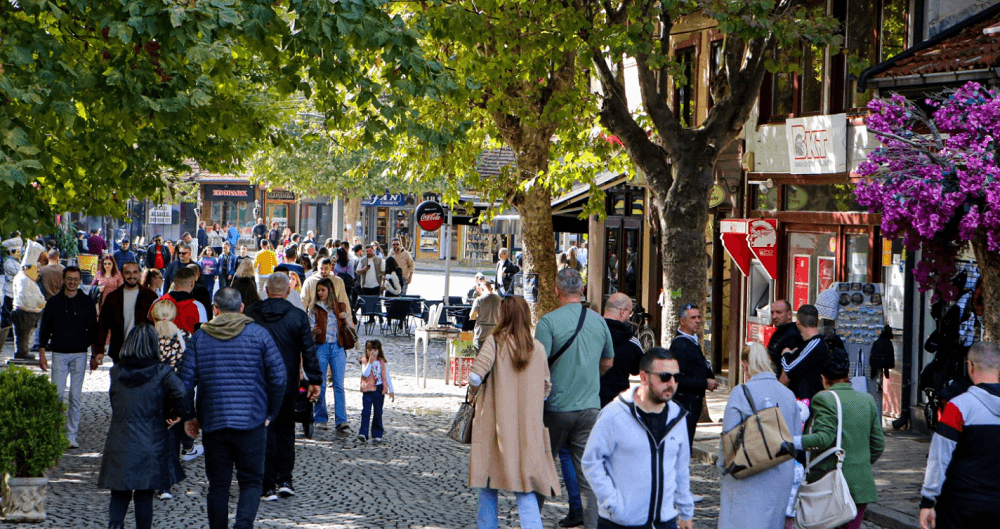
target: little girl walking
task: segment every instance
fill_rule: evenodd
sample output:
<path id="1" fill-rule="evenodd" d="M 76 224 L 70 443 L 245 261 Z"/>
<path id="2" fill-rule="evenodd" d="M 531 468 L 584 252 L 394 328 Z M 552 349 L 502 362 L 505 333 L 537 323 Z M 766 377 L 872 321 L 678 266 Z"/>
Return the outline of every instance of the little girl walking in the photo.
<path id="1" fill-rule="evenodd" d="M 367 442 L 369 430 L 369 418 L 371 418 L 371 434 L 375 443 L 381 443 L 384 431 L 382 421 L 382 414 L 385 394 L 389 394 L 390 400 L 394 402 L 394 394 L 390 377 L 386 367 L 386 361 L 380 340 L 373 339 L 366 342 L 364 355 L 359 359 L 362 367 L 361 390 L 363 394 L 363 409 L 360 426 L 358 440 L 362 442 Z"/>

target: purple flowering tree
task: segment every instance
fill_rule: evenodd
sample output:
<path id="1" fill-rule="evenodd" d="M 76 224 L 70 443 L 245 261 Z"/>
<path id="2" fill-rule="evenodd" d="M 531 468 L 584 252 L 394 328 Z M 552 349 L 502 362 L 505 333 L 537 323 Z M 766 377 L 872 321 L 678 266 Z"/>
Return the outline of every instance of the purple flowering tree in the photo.
<path id="1" fill-rule="evenodd" d="M 948 281 L 955 272 L 955 258 L 965 245 L 971 244 L 981 269 L 984 301 L 988 308 L 1000 307 L 1000 170 L 997 163 L 997 143 L 1000 138 L 1000 94 L 973 82 L 958 89 L 946 91 L 925 100 L 930 114 L 913 102 L 899 95 L 871 101 L 868 106 L 871 113 L 867 121 L 868 129 L 882 139 L 882 146 L 871 153 L 859 167 L 858 174 L 863 177 L 856 190 L 859 203 L 882 216 L 881 228 L 885 237 L 902 237 L 908 252 L 922 251 L 922 259 L 914 266 L 914 277 L 923 292 L 934 288 L 936 296 L 951 300 L 959 293 Z M 1000 337 L 1000 312 L 986 309 L 983 322 L 988 336 Z"/>

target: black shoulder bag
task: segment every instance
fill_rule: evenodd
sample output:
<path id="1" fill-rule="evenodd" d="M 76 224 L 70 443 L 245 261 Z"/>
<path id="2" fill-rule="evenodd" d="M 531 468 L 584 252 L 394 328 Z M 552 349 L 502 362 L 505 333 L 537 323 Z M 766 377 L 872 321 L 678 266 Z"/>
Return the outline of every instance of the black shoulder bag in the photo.
<path id="1" fill-rule="evenodd" d="M 548 359 L 548 364 L 550 369 L 561 356 L 572 344 L 582 328 L 588 311 L 589 310 L 581 305 L 581 313 L 575 332 L 567 342 L 554 354 Z"/>

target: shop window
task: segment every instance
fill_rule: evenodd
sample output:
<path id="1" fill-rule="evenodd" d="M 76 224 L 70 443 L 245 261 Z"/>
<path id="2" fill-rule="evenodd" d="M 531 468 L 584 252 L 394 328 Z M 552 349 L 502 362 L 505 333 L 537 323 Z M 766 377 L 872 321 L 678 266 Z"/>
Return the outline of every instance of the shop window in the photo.
<path id="1" fill-rule="evenodd" d="M 870 281 L 869 268 L 869 238 L 868 234 L 858 234 L 854 235 L 848 235 L 847 239 L 848 253 L 847 257 L 849 269 L 848 281 L 853 282 L 861 282 L 865 283 Z"/>
<path id="2" fill-rule="evenodd" d="M 645 198 L 643 193 L 639 193 L 631 195 L 631 215 L 643 215 L 644 211 L 644 206 Z"/>
<path id="3" fill-rule="evenodd" d="M 886 60 L 902 52 L 906 47 L 908 32 L 908 0 L 848 0 L 846 18 L 845 47 L 848 54 L 844 61 L 848 80 L 844 86 L 844 108 L 863 109 L 874 96 L 874 90 L 870 89 L 862 93 L 857 92 L 857 78 L 862 70 Z"/>
<path id="4" fill-rule="evenodd" d="M 711 93 L 711 87 L 715 85 L 717 78 L 723 73 L 723 69 L 725 64 L 724 59 L 724 40 L 716 40 L 711 43 L 710 48 L 709 93 L 708 104 L 708 108 L 714 107 L 714 99 Z"/>
<path id="5" fill-rule="evenodd" d="M 785 186 L 783 209 L 787 211 L 843 212 L 860 212 L 866 210 L 858 204 L 854 191 L 855 185 L 849 184 L 829 184 Z"/>
<path id="6" fill-rule="evenodd" d="M 673 105 L 675 117 L 686 127 L 694 126 L 695 76 L 695 46 L 675 50 L 675 59 L 684 77 L 675 80 L 674 98 Z"/>
<path id="7" fill-rule="evenodd" d="M 611 194 L 611 210 L 608 214 L 617 215 L 626 215 L 626 194 Z"/>
<path id="8" fill-rule="evenodd" d="M 762 94 L 768 94 L 768 97 L 763 99 L 770 102 L 770 106 L 766 113 L 762 113 L 762 117 L 768 120 L 778 120 L 799 115 L 820 114 L 823 110 L 823 86 L 825 73 L 824 48 L 806 43 L 799 53 L 790 53 L 786 50 L 777 50 L 775 59 L 778 64 L 798 63 L 799 72 L 778 72 L 770 75 L 770 83 L 766 90 L 762 90 Z"/>
<path id="9" fill-rule="evenodd" d="M 836 279 L 837 233 L 811 233 L 789 232 L 787 236 L 787 250 L 788 260 L 786 269 L 791 271 L 788 280 L 788 298 L 792 305 L 793 310 L 797 310 L 801 305 L 814 303 L 819 292 L 828 288 Z"/>
<path id="10" fill-rule="evenodd" d="M 802 71 L 799 77 L 801 86 L 800 97 L 800 114 L 817 114 L 822 112 L 823 93 L 824 49 L 815 45 L 805 45 L 801 62 Z"/>
<path id="11" fill-rule="evenodd" d="M 751 198 L 751 209 L 759 211 L 772 211 L 777 209 L 777 187 L 772 185 L 768 186 L 762 183 L 757 184 L 751 184 L 750 196 Z"/>

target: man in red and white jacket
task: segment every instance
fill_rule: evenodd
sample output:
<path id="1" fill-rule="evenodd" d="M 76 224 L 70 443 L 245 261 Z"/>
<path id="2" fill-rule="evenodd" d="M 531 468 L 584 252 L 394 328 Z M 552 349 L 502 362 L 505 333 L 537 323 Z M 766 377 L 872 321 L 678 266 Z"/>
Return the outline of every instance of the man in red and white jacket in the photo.
<path id="1" fill-rule="evenodd" d="M 951 400 L 945 407 L 931 443 L 920 505 L 920 521 L 922 529 L 1000 527 L 1000 417 L 1000 348 L 992 342 L 978 342 L 970 348 L 967 361 L 969 375 L 974 385 L 965 393 Z"/>

